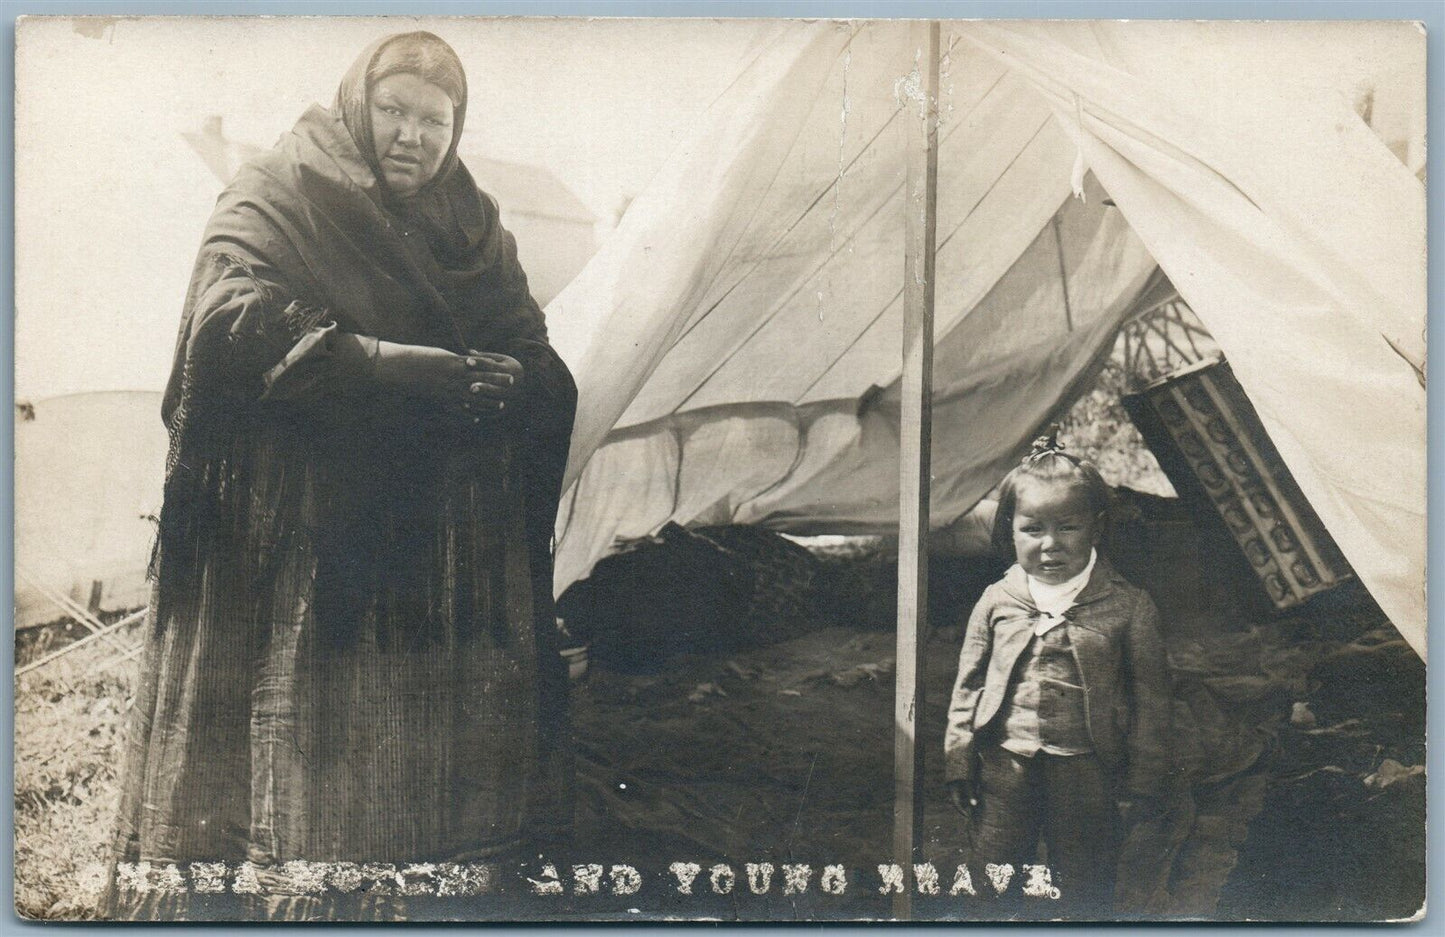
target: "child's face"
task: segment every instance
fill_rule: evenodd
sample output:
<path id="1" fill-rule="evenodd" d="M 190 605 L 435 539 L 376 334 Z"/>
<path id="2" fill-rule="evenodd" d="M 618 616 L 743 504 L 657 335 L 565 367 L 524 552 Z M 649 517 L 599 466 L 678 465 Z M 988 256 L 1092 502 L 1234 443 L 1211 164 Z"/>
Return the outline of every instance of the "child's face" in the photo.
<path id="1" fill-rule="evenodd" d="M 1017 489 L 1017 498 L 1013 522 L 1013 542 L 1019 563 L 1026 573 L 1045 583 L 1061 584 L 1078 575 L 1087 567 L 1092 549 L 1098 540 L 1099 518 L 1092 512 L 1086 492 L 1080 485 L 1023 478 Z"/>

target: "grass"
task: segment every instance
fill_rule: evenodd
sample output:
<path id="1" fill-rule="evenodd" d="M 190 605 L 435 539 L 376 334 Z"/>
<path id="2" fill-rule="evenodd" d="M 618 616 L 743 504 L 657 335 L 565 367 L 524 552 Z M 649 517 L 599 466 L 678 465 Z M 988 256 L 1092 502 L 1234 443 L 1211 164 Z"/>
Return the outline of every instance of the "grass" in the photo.
<path id="1" fill-rule="evenodd" d="M 115 647 L 98 641 L 17 679 L 15 701 L 15 851 L 14 855 L 16 912 L 23 917 L 58 921 L 93 918 L 96 900 L 104 883 L 104 866 L 119 796 L 119 774 L 123 752 L 125 716 L 139 665 L 133 660 L 104 667 L 117 656 Z M 130 645 L 139 639 L 134 630 L 120 639 Z"/>

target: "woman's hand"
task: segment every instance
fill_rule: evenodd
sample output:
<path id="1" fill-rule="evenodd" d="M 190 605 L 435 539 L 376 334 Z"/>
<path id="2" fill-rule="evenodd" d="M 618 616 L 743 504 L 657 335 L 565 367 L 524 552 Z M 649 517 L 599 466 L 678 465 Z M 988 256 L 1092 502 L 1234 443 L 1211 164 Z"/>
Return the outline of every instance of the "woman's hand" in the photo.
<path id="1" fill-rule="evenodd" d="M 469 392 L 479 397 L 504 403 L 516 397 L 520 391 L 525 372 L 522 364 L 512 357 L 498 353 L 473 351 L 466 356 L 469 369 L 473 376 Z"/>
<path id="2" fill-rule="evenodd" d="M 375 365 L 376 378 L 381 383 L 409 395 L 433 400 L 454 415 L 478 421 L 483 416 L 501 412 L 518 391 L 523 371 L 521 364 L 508 356 L 491 353 L 470 353 L 463 355 L 435 347 L 379 342 Z"/>

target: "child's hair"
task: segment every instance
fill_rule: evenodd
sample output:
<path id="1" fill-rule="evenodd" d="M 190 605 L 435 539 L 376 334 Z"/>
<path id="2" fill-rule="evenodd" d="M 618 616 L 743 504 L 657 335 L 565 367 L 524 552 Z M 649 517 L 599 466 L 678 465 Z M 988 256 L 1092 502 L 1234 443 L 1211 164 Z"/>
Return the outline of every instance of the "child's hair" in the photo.
<path id="1" fill-rule="evenodd" d="M 1018 485 L 1022 478 L 1053 482 L 1062 481 L 1082 487 L 1085 491 L 1091 511 L 1096 516 L 1102 515 L 1099 534 L 1105 534 L 1112 497 L 1111 489 L 1091 462 L 1065 452 L 1057 439 L 1058 427 L 1053 425 L 1046 434 L 1034 440 L 1031 451 L 1020 464 L 1010 471 L 1001 484 L 991 538 L 994 548 L 1010 562 L 1016 559 L 1013 541 L 1013 521 L 1016 510 Z"/>

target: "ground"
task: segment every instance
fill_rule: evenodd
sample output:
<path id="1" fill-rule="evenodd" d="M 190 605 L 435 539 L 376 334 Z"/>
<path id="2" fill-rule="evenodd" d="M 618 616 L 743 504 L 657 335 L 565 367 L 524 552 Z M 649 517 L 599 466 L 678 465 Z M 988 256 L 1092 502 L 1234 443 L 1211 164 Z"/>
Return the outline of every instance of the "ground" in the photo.
<path id="1" fill-rule="evenodd" d="M 1423 668 L 1392 631 L 1370 631 L 1357 642 L 1311 638 L 1307 621 L 1297 618 L 1221 635 L 1174 639 L 1177 751 L 1194 781 L 1171 824 L 1136 842 L 1135 864 L 1121 869 L 1121 892 L 1135 913 L 1176 918 L 1364 920 L 1410 916 L 1423 898 L 1424 778 L 1404 766 L 1422 763 Z M 866 890 L 848 902 L 814 899 L 794 906 L 777 896 L 740 896 L 712 913 L 740 919 L 887 916 L 872 869 L 888 859 L 892 822 L 892 634 L 831 628 L 767 648 L 674 661 L 665 673 L 643 677 L 601 669 L 578 688 L 575 709 L 581 756 L 583 829 L 599 836 L 585 860 L 643 854 L 642 869 L 666 856 L 700 863 L 805 862 L 816 868 L 830 862 L 865 871 Z M 918 901 L 916 914 L 964 919 L 988 913 L 966 898 L 948 897 L 947 884 L 962 855 L 959 828 L 943 793 L 939 752 L 946 703 L 960 636 L 944 631 L 929 643 L 927 680 L 924 856 L 944 872 L 944 895 Z M 1392 671 L 1372 700 L 1349 686 L 1360 670 L 1340 663 L 1352 657 L 1386 661 Z M 1046 902 L 1024 913 L 1049 916 Z"/>
<path id="2" fill-rule="evenodd" d="M 105 642 L 92 642 L 47 666 L 17 677 L 15 691 L 15 851 L 14 855 L 16 911 L 27 917 L 63 919 L 90 918 L 103 878 L 101 863 L 119 794 L 117 777 L 123 745 L 124 711 L 128 706 L 137 664 L 115 661 L 119 651 Z M 40 657 L 48 650 L 70 643 L 86 632 L 69 620 L 17 636 L 17 668 Z M 136 643 L 135 633 L 122 633 L 116 638 L 127 646 Z"/>
<path id="3" fill-rule="evenodd" d="M 562 863 L 630 863 L 648 876 L 644 891 L 627 899 L 601 895 L 561 900 L 545 914 L 607 915 L 640 905 L 651 912 L 732 919 L 860 918 L 888 916 L 888 898 L 878 895 L 878 864 L 889 862 L 892 822 L 892 633 L 836 623 L 773 644 L 671 657 L 652 668 L 593 666 L 574 687 L 572 709 L 579 756 L 578 843 Z M 1331 616 L 1330 628 L 1302 615 L 1211 634 L 1171 636 L 1181 755 L 1196 781 L 1176 819 L 1140 846 L 1156 857 L 1121 889 L 1140 912 L 1177 918 L 1358 920 L 1409 917 L 1422 900 L 1424 879 L 1423 664 L 1365 605 L 1340 603 L 1311 613 Z M 88 918 L 101 882 L 100 864 L 117 797 L 117 765 L 134 662 L 105 665 L 115 651 L 92 645 L 19 682 L 17 689 L 16 826 L 16 907 L 25 916 L 58 919 Z M 915 915 L 965 919 L 987 913 L 966 897 L 947 895 L 961 851 L 957 826 L 944 798 L 937 752 L 946 698 L 962 636 L 945 626 L 928 643 L 924 856 L 940 870 L 943 894 L 918 898 Z M 667 866 L 676 861 L 700 864 L 699 892 L 687 899 L 677 895 Z M 813 887 L 801 894 L 783 895 L 782 865 L 810 865 Z M 825 895 L 817 882 L 828 864 L 843 865 L 852 879 L 844 896 Z M 744 888 L 747 864 L 772 863 L 777 879 L 762 896 Z M 701 886 L 717 863 L 731 866 L 739 883 L 726 897 Z M 1047 917 L 1046 902 L 1025 911 Z"/>

